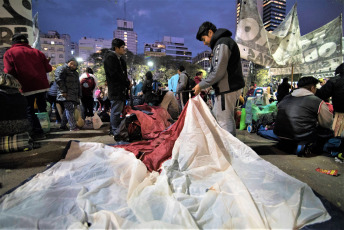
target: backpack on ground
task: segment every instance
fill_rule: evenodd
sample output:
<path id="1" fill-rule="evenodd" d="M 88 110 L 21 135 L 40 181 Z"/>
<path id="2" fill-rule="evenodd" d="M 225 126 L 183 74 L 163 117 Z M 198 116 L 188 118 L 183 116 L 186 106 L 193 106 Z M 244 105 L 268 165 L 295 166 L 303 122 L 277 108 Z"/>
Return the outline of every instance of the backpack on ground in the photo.
<path id="1" fill-rule="evenodd" d="M 93 77 L 89 76 L 88 72 L 87 74 L 87 78 L 82 79 L 80 83 L 81 84 L 82 94 L 83 97 L 87 96 L 88 97 L 93 97 L 93 91 L 95 87 L 95 81 Z"/>

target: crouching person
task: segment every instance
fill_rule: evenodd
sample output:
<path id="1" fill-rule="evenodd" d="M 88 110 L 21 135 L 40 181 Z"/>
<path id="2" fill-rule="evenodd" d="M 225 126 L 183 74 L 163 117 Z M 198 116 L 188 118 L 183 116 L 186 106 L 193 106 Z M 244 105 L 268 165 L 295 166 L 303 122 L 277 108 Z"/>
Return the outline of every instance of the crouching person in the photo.
<path id="1" fill-rule="evenodd" d="M 316 86 L 319 81 L 313 77 L 302 77 L 298 83 L 298 89 L 291 94 L 286 96 L 278 105 L 278 111 L 274 129 L 274 133 L 282 140 L 292 141 L 297 144 L 296 152 L 299 156 L 306 155 L 310 153 L 321 153 L 322 147 L 327 140 L 333 136 L 333 132 L 331 128 L 333 120 L 333 115 L 328 106 L 323 100 L 314 95 L 316 91 Z"/>

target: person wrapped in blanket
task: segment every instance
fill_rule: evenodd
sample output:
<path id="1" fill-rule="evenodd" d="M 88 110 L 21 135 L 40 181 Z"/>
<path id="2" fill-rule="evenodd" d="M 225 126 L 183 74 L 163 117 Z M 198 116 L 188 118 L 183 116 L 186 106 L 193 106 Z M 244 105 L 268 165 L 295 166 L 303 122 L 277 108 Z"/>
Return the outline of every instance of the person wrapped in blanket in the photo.
<path id="1" fill-rule="evenodd" d="M 323 144 L 325 144 L 327 140 L 333 136 L 333 131 L 331 128 L 333 121 L 333 114 L 331 108 L 321 99 L 314 95 L 316 91 L 316 86 L 319 82 L 317 79 L 311 76 L 303 77 L 298 81 L 298 89 L 295 90 L 290 94 L 286 96 L 277 104 L 278 110 L 274 128 L 274 132 L 280 139 L 300 142 L 313 143 L 312 153 L 320 153 L 322 149 Z"/>
<path id="2" fill-rule="evenodd" d="M 26 149 L 32 149 L 33 146 L 31 138 L 28 132 L 32 131 L 32 127 L 27 117 L 27 101 L 25 97 L 21 94 L 20 90 L 21 86 L 18 80 L 9 74 L 1 73 L 0 76 L 0 102 L 1 106 L 0 121 L 0 152 L 9 152 L 20 151 Z"/>

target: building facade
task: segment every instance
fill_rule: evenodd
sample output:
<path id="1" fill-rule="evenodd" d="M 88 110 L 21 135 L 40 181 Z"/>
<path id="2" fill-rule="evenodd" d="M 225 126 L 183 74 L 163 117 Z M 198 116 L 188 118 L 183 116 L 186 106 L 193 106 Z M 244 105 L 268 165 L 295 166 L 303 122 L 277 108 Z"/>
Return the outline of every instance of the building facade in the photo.
<path id="1" fill-rule="evenodd" d="M 53 65 L 64 63 L 68 60 L 68 55 L 66 55 L 66 47 L 70 46 L 71 45 L 67 43 L 70 42 L 70 36 L 66 34 L 62 36 L 56 31 L 55 31 L 50 30 L 47 34 L 40 34 L 41 51 L 44 53 L 47 58 L 50 57 L 51 59 L 50 64 Z M 68 39 L 66 40 L 69 36 L 69 41 Z"/>
<path id="2" fill-rule="evenodd" d="M 114 38 L 118 38 L 123 40 L 125 42 L 126 46 L 126 48 L 134 54 L 136 55 L 137 53 L 137 42 L 138 44 L 137 34 L 134 30 L 134 25 L 133 21 L 130 21 L 122 19 L 117 19 L 117 30 L 114 31 L 113 36 Z"/>
<path id="3" fill-rule="evenodd" d="M 111 48 L 111 44 L 112 40 L 108 40 L 101 38 L 90 38 L 84 37 L 79 40 L 79 54 L 78 56 L 82 62 L 86 65 L 88 65 L 92 63 L 88 60 L 91 54 L 99 52 L 102 49 L 107 48 L 107 49 Z"/>
<path id="4" fill-rule="evenodd" d="M 184 44 L 184 38 L 174 37 L 168 36 L 164 36 L 163 39 L 162 44 L 166 45 L 165 46 L 166 51 L 166 55 L 172 56 L 176 61 L 181 61 L 192 62 L 192 52 L 190 51 L 188 51 L 188 49 Z"/>
<path id="5" fill-rule="evenodd" d="M 195 64 L 202 66 L 202 68 L 206 71 L 210 71 L 210 61 L 209 59 L 211 52 L 210 50 L 206 50 L 201 53 L 197 54 L 192 60 L 192 63 Z"/>
<path id="6" fill-rule="evenodd" d="M 286 13 L 286 0 L 263 0 L 263 22 L 264 26 L 267 31 L 272 31 L 285 19 Z"/>
<path id="7" fill-rule="evenodd" d="M 144 46 L 144 56 L 155 56 L 157 57 L 166 56 L 166 46 L 160 42 L 156 41 L 155 43 L 145 43 Z"/>

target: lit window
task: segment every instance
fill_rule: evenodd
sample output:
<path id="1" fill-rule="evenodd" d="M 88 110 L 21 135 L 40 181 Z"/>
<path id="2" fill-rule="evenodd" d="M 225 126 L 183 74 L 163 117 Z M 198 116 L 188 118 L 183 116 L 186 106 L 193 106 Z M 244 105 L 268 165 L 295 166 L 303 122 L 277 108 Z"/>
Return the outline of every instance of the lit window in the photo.
<path id="1" fill-rule="evenodd" d="M 54 45 L 56 43 L 53 41 L 51 41 L 51 44 Z"/>

